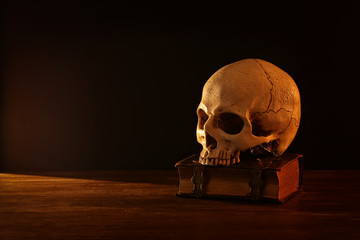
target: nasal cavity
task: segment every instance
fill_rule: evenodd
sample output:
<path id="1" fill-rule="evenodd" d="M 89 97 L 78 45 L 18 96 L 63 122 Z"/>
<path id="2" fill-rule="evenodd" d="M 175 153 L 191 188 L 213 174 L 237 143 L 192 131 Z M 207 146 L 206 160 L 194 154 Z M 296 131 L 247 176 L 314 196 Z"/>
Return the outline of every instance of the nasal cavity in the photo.
<path id="1" fill-rule="evenodd" d="M 215 149 L 217 146 L 217 141 L 207 132 L 205 133 L 206 137 L 206 147 L 209 149 Z"/>

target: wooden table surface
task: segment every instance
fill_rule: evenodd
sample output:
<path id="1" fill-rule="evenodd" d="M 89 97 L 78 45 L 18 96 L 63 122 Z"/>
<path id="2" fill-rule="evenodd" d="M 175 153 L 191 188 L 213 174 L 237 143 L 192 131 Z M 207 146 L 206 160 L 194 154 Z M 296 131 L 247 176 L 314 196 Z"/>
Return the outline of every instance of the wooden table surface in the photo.
<path id="1" fill-rule="evenodd" d="M 173 195 L 177 192 L 178 177 L 176 171 L 112 171 L 102 172 L 33 173 L 14 174 L 10 173 L 0 173 L 0 240 L 15 239 L 117 239 L 121 240 L 132 239 L 272 239 L 360 239 L 360 171 L 304 171 L 304 190 L 295 197 L 284 204 L 264 203 L 255 203 L 239 201 L 179 198 Z"/>

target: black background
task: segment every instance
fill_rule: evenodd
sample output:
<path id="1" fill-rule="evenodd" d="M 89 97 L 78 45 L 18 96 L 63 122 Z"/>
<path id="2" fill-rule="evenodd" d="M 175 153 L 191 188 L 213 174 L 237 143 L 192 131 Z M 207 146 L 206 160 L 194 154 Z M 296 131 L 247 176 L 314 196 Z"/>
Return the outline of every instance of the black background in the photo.
<path id="1" fill-rule="evenodd" d="M 201 146 L 196 142 L 195 131 L 197 118 L 195 111 L 200 101 L 202 86 L 213 73 L 224 65 L 246 58 L 258 58 L 266 60 L 280 67 L 291 75 L 299 87 L 302 103 L 302 118 L 298 134 L 288 151 L 303 154 L 306 169 L 352 169 L 360 167 L 358 155 L 359 116 L 357 112 L 359 103 L 358 64 L 359 25 L 357 21 L 358 7 L 352 2 L 343 1 L 318 3 L 297 2 L 298 4 L 247 2 L 226 5 L 222 3 L 199 5 L 175 4 L 171 5 L 110 3 L 105 1 L 42 2 L 36 1 L 10 1 L 2 6 L 2 44 L 1 153 L 0 170 L 5 171 L 46 170 L 147 169 L 172 169 L 177 161 L 201 150 Z"/>

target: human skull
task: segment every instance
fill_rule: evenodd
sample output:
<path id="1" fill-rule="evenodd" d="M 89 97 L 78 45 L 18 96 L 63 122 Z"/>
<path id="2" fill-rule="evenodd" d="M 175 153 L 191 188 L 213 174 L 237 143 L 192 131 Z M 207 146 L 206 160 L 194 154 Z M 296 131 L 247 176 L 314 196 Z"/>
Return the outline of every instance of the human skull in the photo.
<path id="1" fill-rule="evenodd" d="M 258 59 L 246 59 L 225 66 L 213 74 L 204 86 L 201 101 L 197 109 L 198 121 L 196 133 L 198 142 L 202 145 L 203 149 L 200 154 L 199 163 L 206 165 L 227 165 L 240 163 L 240 152 L 249 152 L 255 156 L 260 156 L 265 153 L 280 156 L 288 148 L 295 136 L 300 122 L 300 95 L 294 80 L 285 72 L 271 63 Z"/>

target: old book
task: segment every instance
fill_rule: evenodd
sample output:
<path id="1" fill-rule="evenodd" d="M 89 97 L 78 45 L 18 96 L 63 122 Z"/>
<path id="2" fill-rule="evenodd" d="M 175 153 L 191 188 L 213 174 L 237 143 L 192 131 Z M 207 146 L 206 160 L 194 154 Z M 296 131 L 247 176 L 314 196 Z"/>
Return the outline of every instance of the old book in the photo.
<path id="1" fill-rule="evenodd" d="M 178 196 L 200 198 L 234 198 L 247 199 L 256 201 L 261 200 L 268 200 L 280 202 L 284 202 L 290 198 L 297 192 L 302 189 L 303 164 L 302 155 L 296 154 L 284 154 L 280 157 L 271 157 L 242 159 L 239 164 L 227 166 L 211 166 L 199 164 L 198 155 L 193 155 L 179 162 L 174 166 L 178 168 L 180 182 Z"/>

